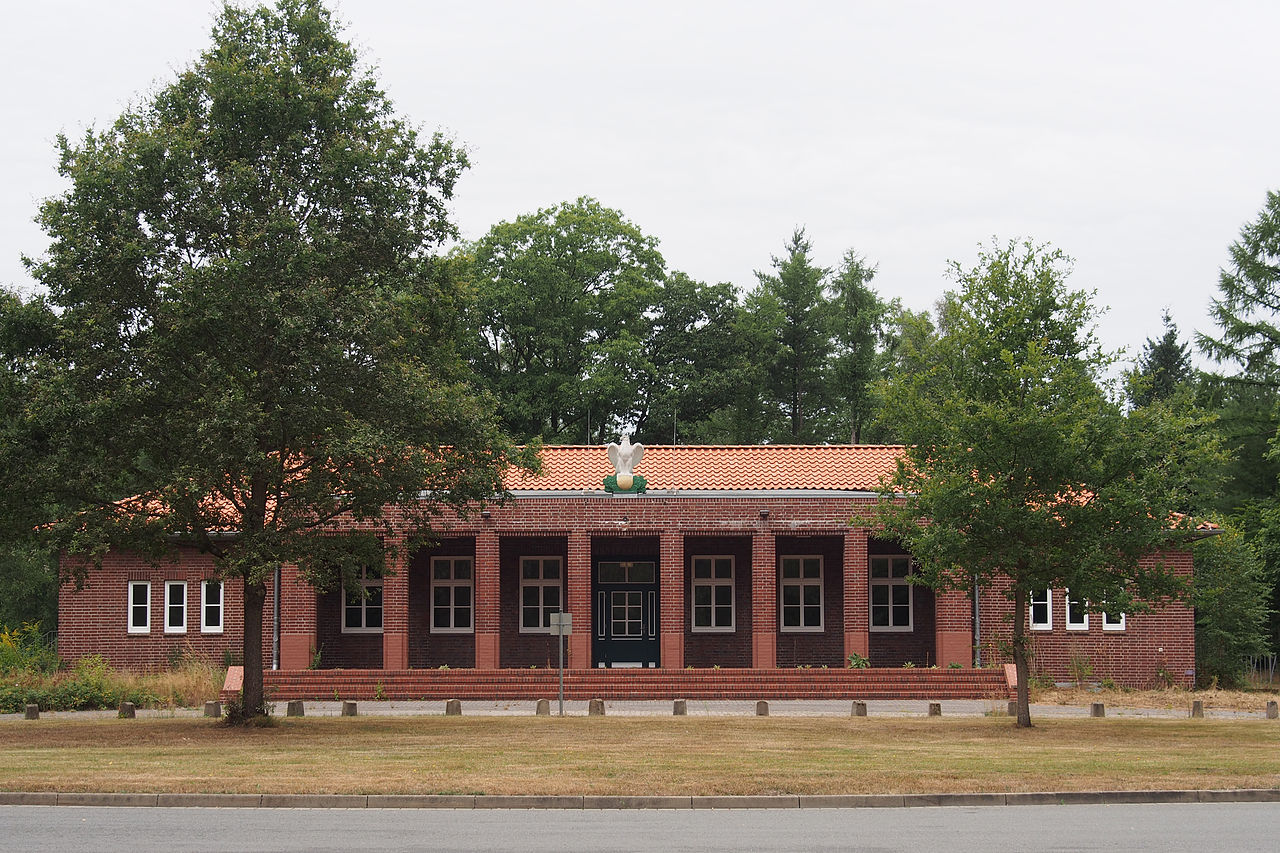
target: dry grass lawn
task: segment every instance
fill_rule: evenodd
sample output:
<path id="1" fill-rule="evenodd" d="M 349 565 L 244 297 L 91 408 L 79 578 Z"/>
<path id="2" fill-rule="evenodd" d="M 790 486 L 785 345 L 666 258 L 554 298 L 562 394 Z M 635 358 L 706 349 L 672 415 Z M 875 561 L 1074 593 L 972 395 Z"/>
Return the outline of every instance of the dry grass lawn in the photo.
<path id="1" fill-rule="evenodd" d="M 1260 720 L 1040 719 L 1033 730 L 1016 730 L 1007 718 L 714 718 L 360 717 L 284 719 L 275 728 L 240 730 L 193 718 L 16 721 L 0 725 L 0 790 L 172 792 L 562 794 L 663 794 L 880 793 L 1122 789 L 1275 787 L 1280 785 L 1280 723 Z"/>
<path id="2" fill-rule="evenodd" d="M 1202 700 L 1206 710 L 1231 710 L 1261 712 L 1269 701 L 1280 701 L 1280 692 L 1269 690 L 1254 690 L 1246 691 L 1217 689 L 1189 690 L 1178 688 L 1139 690 L 1086 688 L 1056 688 L 1032 688 L 1031 695 L 1032 703 L 1066 705 L 1087 708 L 1090 703 L 1103 702 L 1109 707 L 1119 707 L 1187 710 L 1194 700 Z"/>

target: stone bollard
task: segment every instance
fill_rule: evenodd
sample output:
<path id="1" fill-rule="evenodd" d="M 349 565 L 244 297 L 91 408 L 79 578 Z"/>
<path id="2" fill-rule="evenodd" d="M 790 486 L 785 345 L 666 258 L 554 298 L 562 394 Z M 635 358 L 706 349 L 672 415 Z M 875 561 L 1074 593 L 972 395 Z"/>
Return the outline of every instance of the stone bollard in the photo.
<path id="1" fill-rule="evenodd" d="M 291 700 L 287 703 L 286 710 L 286 717 L 304 717 L 304 704 L 302 700 Z"/>
<path id="2" fill-rule="evenodd" d="M 1017 700 L 1009 700 L 1007 707 L 1007 715 L 1011 717 L 1017 717 Z"/>
<path id="3" fill-rule="evenodd" d="M 445 705 L 445 716 L 462 716 L 462 708 L 460 700 L 456 699 L 449 699 Z"/>
<path id="4" fill-rule="evenodd" d="M 769 705 L 767 701 L 761 700 L 756 703 L 756 716 L 769 716 Z"/>
<path id="5" fill-rule="evenodd" d="M 1091 704 L 1090 709 L 1090 717 L 1099 718 L 1105 717 L 1105 708 L 1104 703 L 1096 702 Z"/>
<path id="6" fill-rule="evenodd" d="M 342 701 L 340 716 L 349 717 L 353 717 L 357 716 L 357 703 L 354 701 Z"/>
<path id="7" fill-rule="evenodd" d="M 123 719 L 132 719 L 136 718 L 136 707 L 134 703 L 125 701 L 120 703 L 117 717 Z"/>
<path id="8" fill-rule="evenodd" d="M 538 716 L 550 716 L 550 704 L 548 699 L 540 699 L 536 701 L 535 714 Z"/>
<path id="9" fill-rule="evenodd" d="M 1193 718 L 1203 718 L 1204 714 L 1203 704 L 1202 700 L 1193 700 L 1191 708 L 1190 715 Z"/>
<path id="10" fill-rule="evenodd" d="M 687 716 L 687 701 L 683 699 L 676 699 L 673 703 L 673 716 Z"/>
<path id="11" fill-rule="evenodd" d="M 220 718 L 222 715 L 221 705 L 219 701 L 206 701 L 204 708 L 204 717 Z"/>
<path id="12" fill-rule="evenodd" d="M 588 716 L 605 716 L 605 707 L 604 700 L 599 698 L 594 698 L 589 701 Z"/>
<path id="13" fill-rule="evenodd" d="M 1280 708 L 1275 700 L 1272 700 L 1267 702 L 1266 711 L 1266 719 L 1275 719 L 1280 718 Z"/>
<path id="14" fill-rule="evenodd" d="M 39 720 L 39 708 L 38 704 L 26 704 L 24 711 L 24 719 L 31 720 Z"/>
<path id="15" fill-rule="evenodd" d="M 941 702 L 930 702 L 928 706 L 927 716 L 932 717 L 938 717 L 942 716 Z"/>
<path id="16" fill-rule="evenodd" d="M 867 705 L 865 701 L 854 701 L 852 704 L 851 716 L 856 717 L 867 717 Z"/>

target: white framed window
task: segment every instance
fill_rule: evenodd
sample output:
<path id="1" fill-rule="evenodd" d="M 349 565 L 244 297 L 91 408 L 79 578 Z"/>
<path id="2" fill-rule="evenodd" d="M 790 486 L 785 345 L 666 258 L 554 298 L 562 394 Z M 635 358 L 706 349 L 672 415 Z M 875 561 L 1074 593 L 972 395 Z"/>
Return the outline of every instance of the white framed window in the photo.
<path id="1" fill-rule="evenodd" d="M 150 613 L 150 581 L 129 581 L 128 586 L 128 611 L 127 632 L 133 634 L 142 634 L 149 633 L 150 629 L 149 617 Z"/>
<path id="2" fill-rule="evenodd" d="M 1088 631 L 1088 602 L 1072 598 L 1069 590 L 1064 590 L 1064 595 L 1066 615 L 1066 629 L 1070 631 Z"/>
<path id="3" fill-rule="evenodd" d="M 383 626 L 383 579 L 377 571 L 364 567 L 357 580 L 358 588 L 344 591 L 344 600 L 342 633 L 381 633 Z"/>
<path id="4" fill-rule="evenodd" d="M 201 633 L 223 633 L 223 583 L 218 580 L 204 580 L 201 585 Z"/>
<path id="5" fill-rule="evenodd" d="M 520 633 L 548 633 L 550 629 L 550 616 L 562 610 L 563 592 L 562 588 L 563 562 L 560 556 L 533 556 L 520 558 L 520 598 L 521 604 Z"/>
<path id="6" fill-rule="evenodd" d="M 182 581 L 165 581 L 165 610 L 164 629 L 165 633 L 186 633 L 186 583 Z"/>
<path id="7" fill-rule="evenodd" d="M 1029 620 L 1031 630 L 1042 631 L 1052 630 L 1052 590 L 1047 588 L 1042 591 L 1032 593 L 1029 598 Z"/>
<path id="8" fill-rule="evenodd" d="M 781 616 L 780 630 L 786 632 L 818 632 L 823 630 L 823 558 L 819 555 L 788 555 L 780 557 L 779 595 Z"/>
<path id="9" fill-rule="evenodd" d="M 471 633 L 473 629 L 473 562 L 471 557 L 433 557 L 431 563 L 431 633 Z"/>
<path id="10" fill-rule="evenodd" d="M 1123 612 L 1114 614 L 1103 611 L 1102 616 L 1102 626 L 1104 631 L 1124 631 L 1126 626 L 1126 616 Z"/>
<path id="11" fill-rule="evenodd" d="M 699 555 L 691 558 L 691 601 L 692 615 L 691 624 L 693 632 L 731 632 L 735 630 L 735 562 L 733 555 Z"/>
<path id="12" fill-rule="evenodd" d="M 913 589 L 908 580 L 912 572 L 911 561 L 907 555 L 871 556 L 869 589 L 870 599 L 870 630 L 880 632 L 909 632 L 913 630 Z"/>

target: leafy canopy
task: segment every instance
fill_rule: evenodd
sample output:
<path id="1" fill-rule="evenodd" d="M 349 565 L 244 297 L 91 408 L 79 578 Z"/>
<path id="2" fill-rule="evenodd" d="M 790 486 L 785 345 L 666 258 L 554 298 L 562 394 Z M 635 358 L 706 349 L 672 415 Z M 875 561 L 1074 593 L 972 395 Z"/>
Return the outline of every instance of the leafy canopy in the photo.
<path id="1" fill-rule="evenodd" d="M 1087 294 L 1066 287 L 1071 259 L 1050 247 L 1013 242 L 983 250 L 973 268 L 951 265 L 957 288 L 943 297 L 939 334 L 922 342 L 915 372 L 900 374 L 883 390 L 883 418 L 890 419 L 909 447 L 880 504 L 880 517 L 889 532 L 903 540 L 918 561 L 921 581 L 940 587 L 994 586 L 1014 601 L 1014 645 L 1025 723 L 1026 659 L 1023 636 L 1027 595 L 1049 587 L 1070 588 L 1072 595 L 1113 612 L 1138 610 L 1149 602 L 1180 593 L 1184 584 L 1161 565 L 1141 559 L 1169 546 L 1177 513 L 1195 501 L 1199 469 L 1217 458 L 1194 415 L 1155 405 L 1127 416 L 1103 379 L 1115 357 L 1101 350 L 1092 331 L 1096 313 Z"/>
<path id="2" fill-rule="evenodd" d="M 501 491 L 501 471 L 513 459 L 487 399 L 474 393 L 452 345 L 455 288 L 431 252 L 454 232 L 446 206 L 467 158 L 440 134 L 424 136 L 400 118 L 318 0 L 282 0 L 273 8 L 224 6 L 213 29 L 213 43 L 195 64 L 103 131 L 90 131 L 78 143 L 59 137 L 60 171 L 71 188 L 42 205 L 39 220 L 52 241 L 47 257 L 29 263 L 48 296 L 4 311 L 25 313 L 23 328 L 53 332 L 25 335 L 19 394 L 24 414 L 5 464 L 26 471 L 26 482 L 70 511 L 48 529 L 61 547 L 92 558 L 120 545 L 159 555 L 176 541 L 210 552 L 223 574 L 246 578 L 246 704 L 260 705 L 260 622 L 264 580 L 280 562 L 297 562 L 318 583 L 382 564 L 387 505 L 424 528 L 442 504 L 460 505 Z M 364 533 L 335 534 L 337 519 L 367 522 Z"/>

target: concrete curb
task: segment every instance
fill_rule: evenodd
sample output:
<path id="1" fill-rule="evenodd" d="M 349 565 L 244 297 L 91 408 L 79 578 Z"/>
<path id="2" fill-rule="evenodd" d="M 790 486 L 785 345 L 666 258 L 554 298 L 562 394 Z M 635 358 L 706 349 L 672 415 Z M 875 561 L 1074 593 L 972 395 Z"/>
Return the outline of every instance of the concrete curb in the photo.
<path id="1" fill-rule="evenodd" d="M 1028 792 L 855 795 L 705 796 L 639 796 L 573 795 L 569 796 L 411 795 L 188 794 L 0 792 L 0 806 L 48 806 L 238 808 L 399 808 L 613 810 L 618 809 L 777 809 L 975 807 L 1032 805 L 1090 805 L 1184 803 L 1280 802 L 1280 788 L 1272 789 Z"/>

